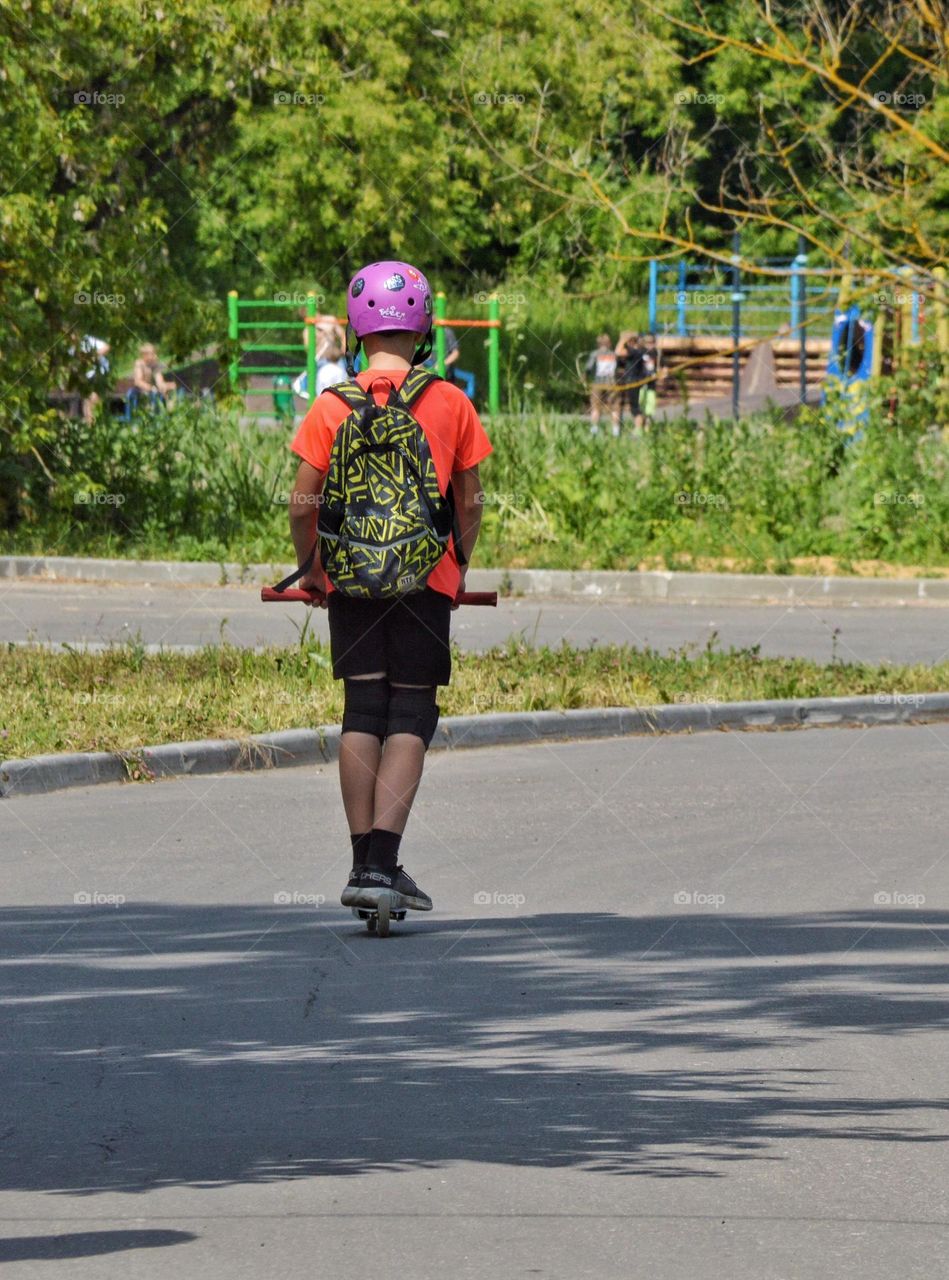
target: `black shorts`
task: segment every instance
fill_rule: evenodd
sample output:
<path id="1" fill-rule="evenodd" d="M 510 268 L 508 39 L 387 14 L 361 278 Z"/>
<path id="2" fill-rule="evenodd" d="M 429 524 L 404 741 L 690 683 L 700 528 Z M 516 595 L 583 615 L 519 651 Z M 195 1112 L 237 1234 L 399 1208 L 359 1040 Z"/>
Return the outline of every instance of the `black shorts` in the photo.
<path id="1" fill-rule="evenodd" d="M 451 600 L 446 594 L 427 588 L 422 592 L 390 600 L 378 600 L 347 597 L 334 590 L 328 597 L 328 615 L 334 679 L 340 679 L 383 671 L 392 682 L 423 685 L 448 685 L 451 674 L 450 630 Z"/>

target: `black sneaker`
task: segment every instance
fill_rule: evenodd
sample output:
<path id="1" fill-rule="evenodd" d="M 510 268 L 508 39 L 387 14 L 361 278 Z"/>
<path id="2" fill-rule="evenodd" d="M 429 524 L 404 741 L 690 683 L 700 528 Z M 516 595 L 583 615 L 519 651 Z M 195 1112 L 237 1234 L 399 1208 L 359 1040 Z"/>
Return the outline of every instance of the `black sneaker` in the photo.
<path id="1" fill-rule="evenodd" d="M 377 907 L 382 893 L 389 894 L 390 910 L 414 909 L 426 911 L 432 910 L 433 904 L 429 896 L 422 891 L 400 865 L 392 869 L 383 869 L 369 866 L 362 868 L 358 887 L 353 905 L 372 908 Z"/>
<path id="2" fill-rule="evenodd" d="M 356 905 L 358 898 L 358 892 L 362 873 L 366 869 L 364 864 L 354 864 L 351 871 L 347 884 L 343 890 L 341 896 L 341 903 L 345 906 L 352 906 Z"/>

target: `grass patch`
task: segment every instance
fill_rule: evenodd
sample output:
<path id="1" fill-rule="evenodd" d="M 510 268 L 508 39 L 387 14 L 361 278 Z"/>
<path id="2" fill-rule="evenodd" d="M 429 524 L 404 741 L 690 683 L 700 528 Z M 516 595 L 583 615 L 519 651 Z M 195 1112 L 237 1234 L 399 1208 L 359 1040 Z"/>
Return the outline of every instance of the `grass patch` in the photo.
<path id="1" fill-rule="evenodd" d="M 103 750 L 132 752 L 148 744 L 205 738 L 239 738 L 264 731 L 338 723 L 342 712 L 342 686 L 332 679 L 328 648 L 305 637 L 298 646 L 254 652 L 228 645 L 210 646 L 193 653 L 151 652 L 134 642 L 97 652 L 74 649 L 55 652 L 36 647 L 8 645 L 4 659 L 6 692 L 0 716 L 0 756 L 10 759 L 50 752 Z M 824 665 L 803 659 L 762 658 L 756 648 L 718 650 L 713 639 L 704 649 L 687 648 L 665 654 L 626 646 L 534 648 L 515 639 L 477 656 L 456 650 L 453 684 L 438 696 L 443 715 L 610 706 L 643 706 L 680 702 L 927 692 L 949 688 L 949 661 L 933 667 L 833 663 Z"/>
<path id="2" fill-rule="evenodd" d="M 678 419 L 655 425 L 646 435 L 591 436 L 585 419 L 541 410 L 495 416 L 488 424 L 495 450 L 481 468 L 486 497 L 475 564 L 508 569 L 727 569 L 734 572 L 822 572 L 871 576 L 944 574 L 949 568 L 949 433 L 942 389 L 949 377 L 934 365 L 873 386 L 866 421 L 854 440 L 839 427 L 853 409 L 831 397 L 825 409 L 803 411 L 792 424 L 775 410 L 732 421 Z M 297 461 L 289 451 L 290 430 L 246 422 L 222 409 L 186 401 L 160 418 L 56 424 L 43 451 L 30 450 L 9 467 L 0 456 L 0 551 L 276 564 L 292 558 L 286 508 Z"/>

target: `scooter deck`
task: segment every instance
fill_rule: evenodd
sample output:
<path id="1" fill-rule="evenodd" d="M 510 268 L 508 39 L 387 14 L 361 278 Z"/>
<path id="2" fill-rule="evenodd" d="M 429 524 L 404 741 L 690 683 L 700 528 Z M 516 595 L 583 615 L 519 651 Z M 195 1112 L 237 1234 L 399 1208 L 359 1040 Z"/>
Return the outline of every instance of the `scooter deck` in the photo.
<path id="1" fill-rule="evenodd" d="M 366 922 L 368 933 L 377 933 L 381 937 L 388 937 L 390 921 L 401 921 L 405 919 L 406 909 L 391 910 L 387 903 L 380 902 L 379 907 L 374 908 L 366 907 L 355 907 L 351 908 L 353 915 L 357 918 Z"/>

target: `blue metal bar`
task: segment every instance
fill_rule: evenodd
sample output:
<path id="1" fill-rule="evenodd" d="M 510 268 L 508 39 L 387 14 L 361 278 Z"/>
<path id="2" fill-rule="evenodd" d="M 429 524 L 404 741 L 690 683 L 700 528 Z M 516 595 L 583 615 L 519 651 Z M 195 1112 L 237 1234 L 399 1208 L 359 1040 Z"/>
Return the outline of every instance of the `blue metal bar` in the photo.
<path id="1" fill-rule="evenodd" d="M 798 270 L 795 281 L 800 289 L 796 307 L 799 326 L 799 401 L 802 406 L 806 404 L 807 388 L 807 314 L 806 279 L 807 255 L 805 251 L 805 237 L 801 234 L 798 238 L 798 252 L 795 262 Z"/>
<path id="2" fill-rule="evenodd" d="M 649 330 L 651 334 L 656 332 L 656 319 L 659 263 L 655 260 L 650 260 L 649 265 Z"/>
<path id="3" fill-rule="evenodd" d="M 679 263 L 678 288 L 678 296 L 677 300 L 679 304 L 678 329 L 679 336 L 687 336 L 686 309 L 687 265 L 685 259 L 681 259 Z"/>
<path id="4" fill-rule="evenodd" d="M 732 368 L 732 408 L 733 418 L 737 420 L 739 412 L 740 359 L 738 348 L 741 332 L 741 297 L 740 258 L 740 233 L 736 230 L 733 235 L 732 272 L 732 335 L 733 345 Z"/>

